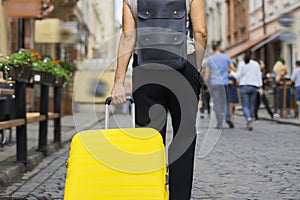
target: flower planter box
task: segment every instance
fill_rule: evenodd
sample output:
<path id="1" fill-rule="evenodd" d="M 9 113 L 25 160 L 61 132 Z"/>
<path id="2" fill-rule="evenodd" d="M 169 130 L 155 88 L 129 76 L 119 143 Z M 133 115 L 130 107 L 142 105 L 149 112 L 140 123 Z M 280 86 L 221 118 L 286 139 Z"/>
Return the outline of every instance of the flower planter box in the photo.
<path id="1" fill-rule="evenodd" d="M 54 85 L 56 87 L 61 87 L 65 85 L 66 81 L 67 80 L 63 77 L 58 77 L 60 78 L 56 78 Z"/>
<path id="2" fill-rule="evenodd" d="M 33 78 L 33 83 L 41 84 L 45 85 L 50 86 L 54 85 L 55 81 L 55 76 L 52 74 L 48 72 L 40 71 L 34 71 L 32 76 Z"/>
<path id="3" fill-rule="evenodd" d="M 23 65 L 18 65 L 20 66 L 10 66 L 8 73 L 9 77 L 11 77 L 11 79 L 15 81 L 29 83 L 30 81 L 33 70 Z"/>

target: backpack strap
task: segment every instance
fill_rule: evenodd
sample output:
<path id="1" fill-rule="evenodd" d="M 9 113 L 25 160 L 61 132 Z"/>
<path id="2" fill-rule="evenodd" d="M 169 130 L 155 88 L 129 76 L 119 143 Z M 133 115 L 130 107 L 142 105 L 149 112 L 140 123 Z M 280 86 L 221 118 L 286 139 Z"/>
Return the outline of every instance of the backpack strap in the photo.
<path id="1" fill-rule="evenodd" d="M 193 30 L 192 21 L 191 23 L 190 17 L 188 21 L 187 19 L 187 34 L 186 32 L 187 37 L 192 38 L 190 39 L 194 39 Z"/>

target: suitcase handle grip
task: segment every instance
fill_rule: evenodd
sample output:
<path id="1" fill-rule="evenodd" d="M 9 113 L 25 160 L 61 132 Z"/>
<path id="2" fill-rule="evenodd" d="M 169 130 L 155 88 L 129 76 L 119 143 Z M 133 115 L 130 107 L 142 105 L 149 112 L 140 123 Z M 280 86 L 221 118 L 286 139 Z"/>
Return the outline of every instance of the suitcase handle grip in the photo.
<path id="1" fill-rule="evenodd" d="M 109 106 L 111 105 L 112 101 L 112 97 L 108 97 L 105 101 L 105 129 L 108 129 L 109 127 Z M 133 97 L 130 96 L 126 96 L 126 101 L 130 102 L 131 104 L 131 109 L 132 123 L 132 127 L 135 128 L 135 105 Z"/>
<path id="2" fill-rule="evenodd" d="M 106 105 L 110 105 L 112 102 L 112 97 L 108 97 L 107 99 L 106 97 L 105 104 Z M 134 102 L 134 101 L 133 97 L 129 96 L 126 96 L 126 101 L 129 101 L 132 105 Z"/>

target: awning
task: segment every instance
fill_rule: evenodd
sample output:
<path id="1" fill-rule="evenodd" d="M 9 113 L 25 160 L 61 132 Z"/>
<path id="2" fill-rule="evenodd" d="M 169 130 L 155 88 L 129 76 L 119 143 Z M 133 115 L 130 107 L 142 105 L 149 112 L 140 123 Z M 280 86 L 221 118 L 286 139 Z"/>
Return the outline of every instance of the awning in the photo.
<path id="1" fill-rule="evenodd" d="M 255 45 L 255 46 L 251 48 L 251 51 L 255 51 L 260 48 L 267 44 L 281 35 L 282 31 L 279 31 L 273 34 L 269 37 Z"/>
<path id="2" fill-rule="evenodd" d="M 267 34 L 253 40 L 250 40 L 241 44 L 234 46 L 226 50 L 226 54 L 227 54 L 232 58 L 234 58 L 243 53 L 247 50 L 250 49 L 253 51 L 258 49 L 266 44 L 272 40 L 276 38 L 280 35 L 281 31 L 277 31 L 279 32 L 271 33 Z"/>

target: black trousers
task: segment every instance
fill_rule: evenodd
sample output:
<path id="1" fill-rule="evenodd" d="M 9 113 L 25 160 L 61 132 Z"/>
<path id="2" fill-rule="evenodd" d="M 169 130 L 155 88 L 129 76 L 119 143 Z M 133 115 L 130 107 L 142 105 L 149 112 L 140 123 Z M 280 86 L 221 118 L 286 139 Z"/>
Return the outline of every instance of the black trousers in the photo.
<path id="1" fill-rule="evenodd" d="M 202 92 L 201 93 L 202 105 L 200 109 L 200 112 L 203 113 L 204 113 L 204 110 L 207 109 L 209 115 L 210 113 L 210 95 L 209 91 L 207 87 L 203 86 Z"/>
<path id="2" fill-rule="evenodd" d="M 133 96 L 135 100 L 136 108 L 136 122 L 137 126 L 154 128 L 160 132 L 166 145 L 167 113 L 170 113 L 172 119 L 173 135 L 173 139 L 168 151 L 169 177 L 169 184 L 170 200 L 190 200 L 193 180 L 194 159 L 196 140 L 196 117 L 200 90 L 202 84 L 200 75 L 195 67 L 195 54 L 187 56 L 189 61 L 184 68 L 178 70 L 160 69 L 143 68 L 142 66 L 137 66 L 136 59 L 134 59 L 133 78 Z"/>
<path id="3" fill-rule="evenodd" d="M 258 93 L 257 96 L 255 110 L 255 118 L 258 119 L 258 113 L 259 107 L 261 103 L 261 100 L 265 106 L 265 108 L 272 119 L 273 117 L 273 113 L 269 105 L 269 102 L 265 94 L 265 91 L 262 96 Z"/>

